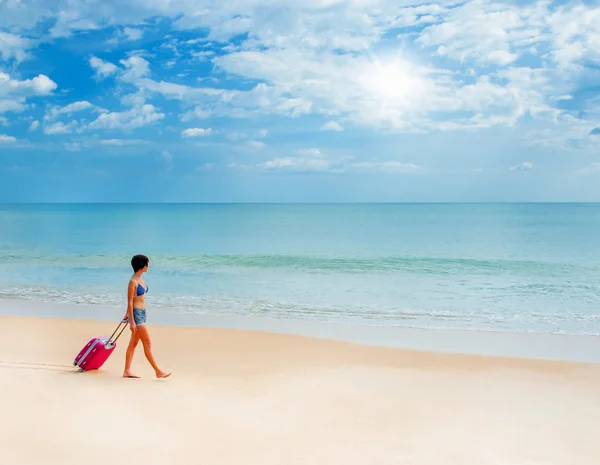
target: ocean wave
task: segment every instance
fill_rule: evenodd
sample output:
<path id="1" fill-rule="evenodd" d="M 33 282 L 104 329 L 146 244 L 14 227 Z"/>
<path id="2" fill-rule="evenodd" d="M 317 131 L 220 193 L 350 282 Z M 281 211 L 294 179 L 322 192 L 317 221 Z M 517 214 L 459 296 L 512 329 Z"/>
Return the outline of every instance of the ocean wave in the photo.
<path id="1" fill-rule="evenodd" d="M 482 330 L 487 331 L 533 332 L 582 335 L 598 335 L 596 314 L 573 311 L 556 311 L 552 312 L 528 311 L 525 307 L 519 311 L 501 312 L 497 309 L 487 308 L 456 309 L 346 305 L 311 304 L 260 299 L 228 298 L 209 296 L 172 295 L 160 294 L 149 297 L 148 303 L 157 311 L 180 314 L 250 316 L 278 319 L 304 320 L 351 323 L 374 326 L 407 326 L 421 328 Z M 15 286 L 0 289 L 0 299 L 11 299 L 80 304 L 118 306 L 124 309 L 126 304 L 121 294 L 81 292 L 73 289 L 60 289 L 47 286 Z"/>
<path id="2" fill-rule="evenodd" d="M 248 269 L 271 270 L 285 270 L 315 273 L 390 273 L 399 272 L 440 276 L 464 274 L 494 275 L 500 273 L 552 276 L 565 276 L 581 273 L 600 273 L 600 267 L 596 266 L 555 262 L 500 259 L 489 259 L 429 257 L 332 257 L 278 254 L 271 255 L 249 254 L 184 254 L 176 255 L 158 254 L 151 257 L 152 266 L 154 270 L 172 274 L 189 274 L 210 270 L 241 270 Z M 42 266 L 46 267 L 111 270 L 129 266 L 130 256 L 122 254 L 73 254 L 65 255 L 28 253 L 24 251 L 17 252 L 6 250 L 0 250 L 0 261 L 5 266 Z"/>

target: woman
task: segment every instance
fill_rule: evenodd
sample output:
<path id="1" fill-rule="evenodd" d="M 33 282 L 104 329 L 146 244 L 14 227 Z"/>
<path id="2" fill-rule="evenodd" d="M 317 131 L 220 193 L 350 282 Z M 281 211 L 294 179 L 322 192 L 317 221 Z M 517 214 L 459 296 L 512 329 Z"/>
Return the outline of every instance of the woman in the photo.
<path id="1" fill-rule="evenodd" d="M 128 298 L 127 315 L 125 318 L 129 321 L 131 333 L 130 341 L 126 353 L 125 367 L 123 377 L 130 378 L 141 378 L 131 372 L 131 364 L 136 347 L 139 341 L 142 342 L 145 356 L 155 371 L 157 378 L 166 378 L 172 374 L 160 370 L 154 359 L 151 348 L 151 342 L 148 330 L 146 326 L 146 317 L 145 296 L 148 291 L 148 287 L 143 281 L 142 274 L 148 270 L 149 264 L 149 258 L 144 255 L 136 255 L 132 257 L 131 263 L 134 273 L 129 282 L 128 289 Z"/>

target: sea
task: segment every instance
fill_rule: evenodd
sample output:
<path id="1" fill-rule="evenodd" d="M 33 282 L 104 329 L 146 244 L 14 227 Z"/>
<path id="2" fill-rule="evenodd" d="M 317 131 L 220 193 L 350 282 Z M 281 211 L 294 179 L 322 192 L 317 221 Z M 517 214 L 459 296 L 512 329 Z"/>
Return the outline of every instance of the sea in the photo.
<path id="1" fill-rule="evenodd" d="M 273 319 L 322 321 L 374 326 L 398 326 L 424 328 L 587 335 L 600 335 L 600 204 L 545 203 L 281 204 L 0 204 L 0 299 L 11 299 L 121 306 L 125 312 L 127 283 L 132 274 L 131 257 L 139 252 L 150 257 L 150 269 L 143 277 L 149 287 L 147 302 L 148 311 L 183 314 L 245 316 Z"/>

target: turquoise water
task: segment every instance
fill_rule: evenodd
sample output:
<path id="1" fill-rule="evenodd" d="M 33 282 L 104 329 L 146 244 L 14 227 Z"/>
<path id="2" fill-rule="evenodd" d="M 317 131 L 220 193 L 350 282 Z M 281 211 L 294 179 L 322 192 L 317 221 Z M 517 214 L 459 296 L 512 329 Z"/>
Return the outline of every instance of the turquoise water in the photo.
<path id="1" fill-rule="evenodd" d="M 125 305 L 126 284 L 131 274 L 130 257 L 139 252 L 150 256 L 148 307 L 154 311 L 259 316 L 275 318 L 339 321 L 373 325 L 588 334 L 599 334 L 600 292 L 600 204 L 362 204 L 358 205 L 204 204 L 117 205 L 113 204 L 65 204 L 57 205 L 0 205 L 0 298 Z"/>

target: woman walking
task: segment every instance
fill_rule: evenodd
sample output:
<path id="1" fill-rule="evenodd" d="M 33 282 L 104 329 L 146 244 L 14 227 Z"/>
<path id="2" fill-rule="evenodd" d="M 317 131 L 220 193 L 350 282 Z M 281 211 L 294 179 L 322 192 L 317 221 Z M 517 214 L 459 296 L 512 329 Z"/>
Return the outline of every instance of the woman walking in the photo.
<path id="1" fill-rule="evenodd" d="M 132 257 L 131 263 L 134 273 L 131 278 L 128 285 L 128 301 L 126 318 L 130 323 L 131 336 L 126 353 L 125 367 L 123 377 L 130 378 L 141 378 L 131 372 L 131 365 L 133 357 L 137 345 L 141 340 L 143 347 L 145 356 L 152 367 L 155 371 L 157 378 L 165 378 L 171 375 L 171 373 L 166 373 L 159 368 L 153 356 L 150 336 L 146 324 L 146 315 L 145 296 L 148 291 L 148 287 L 144 282 L 142 276 L 148 270 L 149 264 L 149 257 L 140 254 Z"/>

